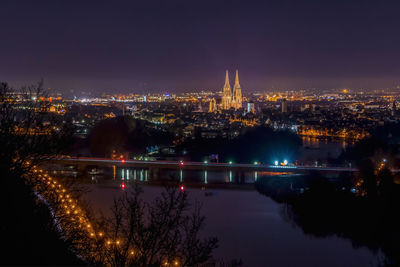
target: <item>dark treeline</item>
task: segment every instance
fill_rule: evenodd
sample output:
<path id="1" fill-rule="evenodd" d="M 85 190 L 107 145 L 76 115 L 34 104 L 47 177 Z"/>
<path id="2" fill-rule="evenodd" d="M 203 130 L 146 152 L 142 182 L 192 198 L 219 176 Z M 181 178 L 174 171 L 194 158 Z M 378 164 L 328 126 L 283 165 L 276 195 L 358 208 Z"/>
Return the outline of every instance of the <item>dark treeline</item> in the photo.
<path id="1" fill-rule="evenodd" d="M 287 131 L 276 131 L 268 127 L 258 127 L 256 128 L 249 128 L 241 135 L 238 138 L 229 140 L 221 138 L 211 139 L 206 139 L 198 137 L 194 139 L 189 139 L 178 147 L 182 150 L 187 150 L 187 152 L 191 157 L 192 160 L 204 161 L 204 157 L 213 154 L 218 154 L 221 161 L 226 162 L 231 161 L 243 163 L 248 163 L 256 161 L 260 162 L 271 163 L 277 160 L 282 161 L 285 159 L 295 161 L 298 150 L 301 146 L 301 139 L 294 134 Z"/>
<path id="2" fill-rule="evenodd" d="M 382 252 L 384 257 L 379 261 L 382 266 L 400 266 L 400 230 L 398 226 L 400 222 L 400 217 L 398 213 L 398 203 L 400 203 L 400 185 L 394 183 L 368 189 L 373 191 L 362 196 L 351 192 L 348 187 L 338 182 L 332 182 L 321 176 L 310 175 L 299 179 L 288 180 L 282 182 L 282 178 L 261 178 L 256 186 L 260 193 L 264 194 L 285 205 L 281 209 L 281 216 L 295 227 L 299 227 L 304 233 L 318 237 L 325 237 L 336 236 L 351 240 L 354 247 L 366 247 L 375 253 Z M 347 182 L 351 181 L 351 177 L 347 177 Z M 387 172 L 380 175 L 388 175 Z M 389 175 L 391 179 L 395 177 Z"/>
<path id="3" fill-rule="evenodd" d="M 355 166 L 364 165 L 366 158 L 377 162 L 383 159 L 387 160 L 391 166 L 398 168 L 400 165 L 399 157 L 400 151 L 400 125 L 396 123 L 392 123 L 377 128 L 372 131 L 370 136 L 361 140 L 348 148 L 336 159 L 331 160 L 337 163 L 351 163 Z"/>
<path id="4" fill-rule="evenodd" d="M 3 243 L 1 265 L 78 265 L 83 262 L 71 252 L 69 244 L 62 239 L 62 234 L 55 228 L 54 219 L 46 203 L 40 199 L 24 177 L 28 176 L 32 165 L 38 163 L 40 156 L 59 153 L 65 148 L 69 146 L 71 140 L 70 136 L 71 130 L 67 125 L 63 125 L 62 120 L 49 114 L 38 115 L 34 110 L 40 110 L 45 103 L 26 101 L 21 104 L 10 96 L 11 88 L 5 83 L 0 83 L 0 171 L 1 175 L 0 184 L 1 191 L 0 198 L 1 217 L 0 232 Z M 20 92 L 29 96 L 37 96 L 44 95 L 41 82 L 38 85 L 24 88 Z M 27 129 L 31 129 L 37 133 L 51 131 L 51 135 L 33 134 Z M 24 108 L 19 108 L 22 104 Z M 27 166 L 27 162 L 32 163 Z"/>
<path id="5" fill-rule="evenodd" d="M 168 145 L 172 143 L 172 137 L 170 133 L 158 130 L 152 128 L 149 122 L 132 118 L 128 116 L 119 116 L 119 117 L 103 120 L 96 124 L 90 131 L 86 139 L 82 140 L 78 140 L 73 149 L 74 153 L 78 155 L 89 155 L 97 157 L 109 157 L 113 154 L 122 155 L 130 154 L 137 155 L 145 154 L 147 152 L 146 148 L 157 146 Z"/>
<path id="6" fill-rule="evenodd" d="M 90 131 L 86 139 L 77 141 L 74 150 L 76 155 L 87 155 L 99 157 L 109 157 L 113 154 L 134 156 L 143 155 L 149 152 L 149 148 L 157 146 L 158 148 L 174 146 L 177 156 L 189 156 L 192 161 L 200 161 L 204 160 L 211 155 L 218 155 L 220 161 L 228 162 L 228 161 L 248 163 L 255 161 L 269 163 L 273 163 L 275 160 L 282 161 L 286 159 L 293 162 L 297 157 L 298 150 L 301 146 L 301 139 L 293 133 L 281 130 L 276 131 L 268 127 L 246 128 L 240 136 L 234 139 L 228 139 L 220 137 L 213 139 L 203 138 L 197 134 L 192 138 L 188 138 L 183 142 L 175 146 L 173 142 L 175 137 L 174 133 L 154 129 L 153 125 L 146 121 L 137 119 L 127 116 L 121 116 L 115 118 L 103 120 L 96 124 Z"/>
<path id="7" fill-rule="evenodd" d="M 398 203 L 400 203 L 400 187 L 398 175 L 390 170 L 398 167 L 398 146 L 397 141 L 400 134 L 398 125 L 389 125 L 377 129 L 369 138 L 362 140 L 350 148 L 337 159 L 338 162 L 350 162 L 360 170 L 353 174 L 342 174 L 338 177 L 330 178 L 321 173 L 311 173 L 298 177 L 285 178 L 281 177 L 264 177 L 258 180 L 256 187 L 260 193 L 264 194 L 278 202 L 283 203 L 282 216 L 295 227 L 299 227 L 307 234 L 320 237 L 337 236 L 350 239 L 355 247 L 365 246 L 374 252 L 382 252 L 384 256 L 379 263 L 383 266 L 400 266 L 400 260 L 400 217 L 398 213 Z"/>

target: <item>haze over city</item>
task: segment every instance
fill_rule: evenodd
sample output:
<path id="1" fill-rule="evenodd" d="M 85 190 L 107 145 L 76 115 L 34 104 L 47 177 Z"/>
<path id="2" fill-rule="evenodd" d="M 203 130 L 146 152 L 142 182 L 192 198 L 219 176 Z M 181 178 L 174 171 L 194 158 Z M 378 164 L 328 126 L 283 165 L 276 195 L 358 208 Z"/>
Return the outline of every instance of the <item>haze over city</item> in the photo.
<path id="1" fill-rule="evenodd" d="M 0 2 L 0 206 L 1 266 L 68 266 L 219 267 L 260 266 L 272 267 L 349 266 L 400 267 L 400 34 L 400 1 L 347 0 L 181 1 L 145 1 L 5 0 Z"/>
<path id="2" fill-rule="evenodd" d="M 254 1 L 249 3 L 242 1 L 125 1 L 114 3 L 103 1 L 2 1 L 1 6 L 0 30 L 2 38 L 0 45 L 0 79 L 15 85 L 30 84 L 44 78 L 45 87 L 61 91 L 78 90 L 89 90 L 95 92 L 175 92 L 205 90 L 221 90 L 225 69 L 239 69 L 248 91 L 273 89 L 332 88 L 393 88 L 400 84 L 400 53 L 398 48 L 400 20 L 397 12 L 400 7 L 399 1 L 386 1 L 381 6 L 375 1 Z"/>

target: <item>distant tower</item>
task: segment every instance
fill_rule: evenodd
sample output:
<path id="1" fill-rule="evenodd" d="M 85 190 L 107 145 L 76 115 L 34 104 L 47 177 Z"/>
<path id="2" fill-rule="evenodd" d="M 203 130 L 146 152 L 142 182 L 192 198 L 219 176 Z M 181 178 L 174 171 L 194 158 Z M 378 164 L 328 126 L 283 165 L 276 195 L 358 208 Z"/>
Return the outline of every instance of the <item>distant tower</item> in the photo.
<path id="1" fill-rule="evenodd" d="M 241 88 L 239 83 L 238 70 L 236 70 L 235 83 L 233 88 L 232 99 L 232 107 L 236 109 L 242 108 L 242 95 Z"/>
<path id="2" fill-rule="evenodd" d="M 222 105 L 222 109 L 226 110 L 231 108 L 231 101 L 232 97 L 230 84 L 229 81 L 229 77 L 228 70 L 226 70 L 226 76 L 225 83 L 223 88 Z"/>
<path id="3" fill-rule="evenodd" d="M 213 97 L 209 103 L 209 112 L 211 113 L 216 111 L 217 109 L 215 97 L 214 99 Z"/>
<path id="4" fill-rule="evenodd" d="M 281 105 L 281 109 L 282 113 L 287 113 L 288 109 L 287 104 L 287 100 L 284 98 L 282 101 Z"/>
<path id="5" fill-rule="evenodd" d="M 253 113 L 254 115 L 255 111 L 255 106 L 253 101 L 251 101 L 247 103 L 247 113 Z"/>

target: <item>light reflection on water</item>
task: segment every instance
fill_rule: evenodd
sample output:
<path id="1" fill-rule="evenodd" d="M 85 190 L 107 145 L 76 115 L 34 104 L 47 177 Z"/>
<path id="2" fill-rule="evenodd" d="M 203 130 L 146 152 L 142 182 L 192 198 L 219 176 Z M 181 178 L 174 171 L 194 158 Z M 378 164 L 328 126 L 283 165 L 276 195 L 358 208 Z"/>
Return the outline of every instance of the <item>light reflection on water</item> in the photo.
<path id="1" fill-rule="evenodd" d="M 128 168 L 110 167 L 98 171 L 99 175 L 87 175 L 87 182 L 97 184 L 89 186 L 94 190 L 87 196 L 97 208 L 105 209 L 111 206 L 113 197 L 118 196 L 123 191 L 128 191 L 131 183 L 138 182 L 142 183 L 145 192 L 144 197 L 150 200 L 163 190 L 159 183 L 152 183 L 172 178 L 185 185 L 185 191 L 189 192 L 191 197 L 203 202 L 203 213 L 206 217 L 206 227 L 203 232 L 205 236 L 216 235 L 220 240 L 220 247 L 215 251 L 215 256 L 227 259 L 240 258 L 245 262 L 244 266 L 341 266 L 367 266 L 372 262 L 376 262 L 376 257 L 366 248 L 359 249 L 352 247 L 350 241 L 338 237 L 320 238 L 311 238 L 299 228 L 295 228 L 281 217 L 282 205 L 256 191 L 253 185 L 257 180 L 262 181 L 264 176 L 279 176 L 283 179 L 290 179 L 295 176 L 288 173 L 254 172 L 238 173 L 233 170 L 221 171 L 212 171 L 208 170 L 196 171 L 182 169 L 161 171 L 136 168 Z"/>
<path id="2" fill-rule="evenodd" d="M 244 261 L 244 266 L 274 266 L 278 267 L 289 266 L 366 266 L 375 261 L 375 256 L 365 248 L 359 249 L 352 247 L 350 241 L 335 237 L 325 238 L 311 238 L 299 229 L 294 227 L 280 216 L 282 205 L 277 203 L 254 190 L 226 190 L 232 183 L 226 181 L 226 177 L 229 177 L 230 172 L 213 174 L 210 170 L 205 177 L 206 171 L 196 173 L 200 184 L 204 185 L 204 178 L 208 177 L 208 185 L 220 181 L 228 187 L 207 189 L 185 186 L 185 191 L 189 192 L 189 198 L 202 202 L 202 212 L 206 217 L 206 223 L 202 237 L 217 236 L 219 240 L 219 247 L 214 254 L 217 258 L 231 259 L 240 258 Z M 100 185 L 90 185 L 93 189 L 88 197 L 98 208 L 105 209 L 111 206 L 113 197 L 118 196 L 122 190 L 116 190 L 117 186 L 104 186 Z M 162 192 L 162 186 L 148 186 L 143 182 L 144 196 L 145 201 L 150 201 Z M 256 173 L 249 173 L 248 184 L 256 179 Z M 145 170 L 131 170 L 133 174 L 136 173 L 145 175 Z M 119 169 L 120 179 L 125 170 Z M 220 179 L 212 179 L 216 175 L 220 175 Z M 257 172 L 258 179 L 262 179 L 261 174 Z M 188 180 L 187 176 L 183 170 L 183 176 Z M 127 188 L 129 188 L 129 182 L 125 181 Z M 234 173 L 232 173 L 233 182 L 235 182 Z M 207 195 L 206 192 L 213 192 Z"/>
<path id="3" fill-rule="evenodd" d="M 262 172 L 258 171 L 246 172 L 236 172 L 232 170 L 226 171 L 192 170 L 186 170 L 182 169 L 176 170 L 153 170 L 137 168 L 121 168 L 113 166 L 112 171 L 112 179 L 108 172 L 107 168 L 103 168 L 104 171 L 97 175 L 91 175 L 91 180 L 96 180 L 96 182 L 100 182 L 110 180 L 116 180 L 115 177 L 122 181 L 130 182 L 134 181 L 147 182 L 174 181 L 172 180 L 178 181 L 181 183 L 200 183 L 204 185 L 215 184 L 253 184 L 257 181 L 258 177 L 265 176 L 281 176 L 296 175 L 288 172 Z M 80 177 L 84 179 L 84 177 Z"/>

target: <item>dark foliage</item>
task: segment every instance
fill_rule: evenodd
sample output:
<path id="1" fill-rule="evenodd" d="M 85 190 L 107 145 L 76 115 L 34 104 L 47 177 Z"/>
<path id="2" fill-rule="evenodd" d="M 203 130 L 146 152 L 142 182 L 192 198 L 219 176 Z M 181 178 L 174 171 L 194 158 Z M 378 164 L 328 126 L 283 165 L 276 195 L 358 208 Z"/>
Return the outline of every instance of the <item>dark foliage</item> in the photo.
<path id="1" fill-rule="evenodd" d="M 221 161 L 250 162 L 258 161 L 271 163 L 276 160 L 284 161 L 284 159 L 291 160 L 295 159 L 297 152 L 301 145 L 301 140 L 294 134 L 287 131 L 274 131 L 273 129 L 266 127 L 259 127 L 257 128 L 250 128 L 242 135 L 235 139 L 229 140 L 220 138 L 214 139 L 208 139 L 198 138 L 187 141 L 180 146 L 181 150 L 186 149 L 193 160 L 202 160 L 207 156 L 213 154 L 219 154 Z"/>
<path id="2" fill-rule="evenodd" d="M 127 153 L 142 154 L 146 152 L 146 147 L 165 144 L 169 144 L 172 140 L 171 136 L 168 133 L 156 130 L 150 127 L 149 123 L 142 120 L 135 119 L 128 116 L 123 116 L 104 120 L 93 127 L 88 136 L 88 142 L 91 154 L 94 156 L 103 157 L 110 157 L 113 151 L 120 154 Z"/>
<path id="3" fill-rule="evenodd" d="M 284 204 L 281 215 L 295 227 L 299 227 L 307 234 L 319 237 L 337 236 L 350 239 L 355 247 L 364 246 L 375 252 L 382 251 L 384 256 L 381 263 L 384 266 L 400 266 L 400 231 L 398 227 L 400 220 L 398 212 L 398 203 L 400 203 L 400 186 L 394 183 L 394 176 L 389 169 L 384 167 L 377 171 L 372 163 L 367 161 L 362 164 L 359 176 L 363 177 L 364 182 L 358 187 L 355 184 L 360 178 L 349 176 L 341 177 L 337 180 L 331 181 L 317 173 L 305 176 L 299 179 L 292 179 L 279 184 L 276 178 L 263 177 L 257 184 L 257 189 L 262 193 Z M 358 194 L 350 191 L 352 187 L 358 188 Z M 305 191 L 297 191 L 298 187 Z"/>
<path id="4" fill-rule="evenodd" d="M 371 136 L 360 141 L 355 144 L 347 149 L 339 158 L 339 162 L 351 162 L 355 165 L 352 166 L 357 166 L 365 164 L 365 159 L 371 159 L 375 162 L 380 161 L 385 158 L 392 166 L 396 167 L 400 166 L 400 162 L 398 158 L 399 151 L 400 145 L 400 125 L 396 123 L 394 124 L 388 124 L 384 126 L 379 127 L 373 130 Z"/>
<path id="5" fill-rule="evenodd" d="M 18 91 L 13 91 L 7 84 L 3 83 L 0 86 L 0 143 L 2 147 L 0 151 L 0 171 L 1 175 L 0 184 L 2 191 L 0 198 L 2 217 L 2 222 L 0 227 L 3 246 L 1 263 L 7 265 L 76 265 L 82 262 L 69 250 L 69 246 L 61 239 L 60 232 L 56 230 L 52 215 L 46 203 L 40 199 L 23 177 L 29 173 L 32 166 L 40 162 L 40 156 L 58 153 L 69 140 L 70 129 L 64 126 L 61 119 L 53 115 L 39 112 L 49 103 L 38 101 L 32 101 L 32 97 L 38 98 L 45 95 L 42 90 L 41 82 L 38 86 L 24 88 Z M 16 98 L 17 93 L 22 96 L 23 100 Z"/>

